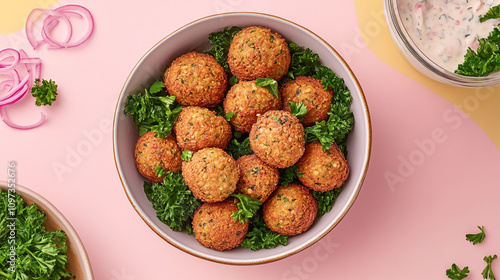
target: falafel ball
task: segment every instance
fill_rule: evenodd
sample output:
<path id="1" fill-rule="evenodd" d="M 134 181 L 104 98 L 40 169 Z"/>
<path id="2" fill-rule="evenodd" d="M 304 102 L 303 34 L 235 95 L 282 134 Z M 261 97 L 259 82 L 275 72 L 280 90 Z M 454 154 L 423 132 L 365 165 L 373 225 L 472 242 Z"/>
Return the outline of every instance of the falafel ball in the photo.
<path id="1" fill-rule="evenodd" d="M 241 30 L 234 36 L 229 48 L 227 61 L 232 74 L 242 80 L 254 80 L 260 77 L 265 78 L 270 77 L 278 81 L 288 72 L 291 58 L 289 47 L 285 40 L 280 34 L 273 32 L 268 28 L 257 26 L 249 26 Z"/>
<path id="2" fill-rule="evenodd" d="M 214 107 L 223 101 L 227 88 L 227 75 L 223 68 L 218 64 L 213 56 L 206 54 L 195 52 L 189 52 L 175 59 L 165 73 L 164 78 L 164 82 L 167 92 L 172 96 L 176 96 L 176 102 L 184 106 Z"/>
<path id="3" fill-rule="evenodd" d="M 271 110 L 258 117 L 257 121 L 252 127 L 249 137 L 251 150 L 262 160 L 272 167 L 283 168 L 289 167 L 295 164 L 300 158 L 304 152 L 305 146 L 305 138 L 304 129 L 298 118 L 288 112 L 280 110 Z"/>
<path id="4" fill-rule="evenodd" d="M 193 154 L 189 161 L 183 161 L 182 166 L 182 173 L 185 183 L 192 192 L 195 197 L 205 202 L 218 202 L 225 199 L 236 190 L 239 178 L 239 170 L 236 161 L 228 154 L 223 150 L 219 148 L 205 148 Z"/>
<path id="5" fill-rule="evenodd" d="M 230 122 L 235 129 L 241 132 L 250 132 L 252 124 L 256 122 L 258 115 L 270 110 L 274 110 L 281 109 L 281 99 L 275 97 L 266 87 L 257 86 L 255 81 L 240 81 L 240 82 L 232 86 L 227 94 L 223 104 L 224 112 L 227 114 L 233 112 L 233 116 L 230 120 Z"/>
<path id="6" fill-rule="evenodd" d="M 141 174 L 148 179 L 155 182 L 161 182 L 165 176 L 159 178 L 155 171 L 158 165 L 162 167 L 166 172 L 167 170 L 178 172 L 181 168 L 181 150 L 177 144 L 174 136 L 170 134 L 165 138 L 156 137 L 156 132 L 149 131 L 139 137 L 136 143 L 134 154 L 135 164 L 140 174 Z"/>
<path id="7" fill-rule="evenodd" d="M 315 191 L 324 192 L 329 191 L 342 186 L 349 174 L 349 166 L 343 154 L 334 142 L 330 149 L 323 151 L 322 145 L 318 141 L 317 141 L 306 144 L 306 145 L 304 154 L 297 164 L 297 172 L 304 174 L 299 179 L 304 185 Z"/>
<path id="8" fill-rule="evenodd" d="M 234 198 L 229 198 L 221 202 L 211 203 L 205 203 L 198 207 L 193 216 L 192 226 L 195 238 L 201 244 L 206 247 L 214 250 L 223 251 L 232 249 L 239 246 L 244 239 L 248 231 L 249 225 L 249 220 L 242 224 L 238 220 L 234 220 L 231 216 L 234 211 L 239 211 Z"/>
<path id="9" fill-rule="evenodd" d="M 280 88 L 280 92 L 282 96 L 283 104 L 283 110 L 290 112 L 290 101 L 297 103 L 303 103 L 307 108 L 307 112 L 301 122 L 304 126 L 314 125 L 317 122 L 327 120 L 331 105 L 333 96 L 333 91 L 330 89 L 325 90 L 320 80 L 311 77 L 299 76 L 294 79 L 296 80 L 291 80 L 283 84 Z"/>
<path id="10" fill-rule="evenodd" d="M 318 204 L 310 189 L 300 184 L 289 184 L 286 186 L 280 186 L 267 201 L 263 204 L 263 218 L 266 224 L 272 231 L 282 235 L 287 235 L 291 236 L 299 234 L 310 228 L 316 218 L 318 209 Z"/>
<path id="11" fill-rule="evenodd" d="M 195 152 L 203 148 L 210 147 L 217 147 L 222 149 L 226 149 L 232 136 L 231 126 L 222 116 L 218 116 L 212 111 L 206 108 L 194 106 L 190 106 L 186 107 L 183 107 L 174 126 L 174 130 L 179 147 L 183 150 L 188 150 Z"/>
<path id="12" fill-rule="evenodd" d="M 278 169 L 268 165 L 261 160 L 254 154 L 240 157 L 236 161 L 240 171 L 240 178 L 238 183 L 236 192 L 247 195 L 262 202 L 266 201 L 273 191 L 277 188 L 279 180 L 279 173 Z"/>

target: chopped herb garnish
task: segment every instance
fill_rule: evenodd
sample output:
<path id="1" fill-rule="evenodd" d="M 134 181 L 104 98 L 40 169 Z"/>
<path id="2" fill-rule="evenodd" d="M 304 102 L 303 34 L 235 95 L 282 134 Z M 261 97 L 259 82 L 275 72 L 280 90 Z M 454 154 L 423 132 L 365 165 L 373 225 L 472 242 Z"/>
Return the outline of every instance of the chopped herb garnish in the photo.
<path id="1" fill-rule="evenodd" d="M 272 93 L 275 98 L 279 98 L 278 91 L 278 82 L 272 78 L 268 77 L 266 78 L 257 78 L 256 81 L 256 85 L 259 86 L 264 87 L 267 89 Z"/>

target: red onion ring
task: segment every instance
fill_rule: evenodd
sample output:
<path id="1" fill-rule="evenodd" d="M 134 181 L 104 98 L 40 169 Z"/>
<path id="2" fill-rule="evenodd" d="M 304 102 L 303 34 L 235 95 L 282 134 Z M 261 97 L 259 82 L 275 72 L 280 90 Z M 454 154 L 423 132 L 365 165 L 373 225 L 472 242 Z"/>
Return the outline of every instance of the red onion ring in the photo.
<path id="1" fill-rule="evenodd" d="M 29 129 L 37 127 L 44 123 L 45 119 L 45 115 L 42 113 L 40 120 L 34 124 L 26 125 L 19 125 L 12 122 L 7 115 L 6 110 L 6 106 L 11 105 L 19 101 L 30 91 L 35 79 L 40 79 L 41 62 L 40 58 L 30 57 L 22 50 L 18 51 L 11 49 L 5 49 L 0 52 L 0 73 L 2 77 L 0 80 L 0 90 L 7 91 L 4 95 L 0 96 L 0 118 L 9 126 L 16 129 Z M 17 70 L 23 70 L 24 77 L 20 79 L 20 72 Z"/>
<path id="2" fill-rule="evenodd" d="M 8 116 L 6 112 L 5 107 L 0 107 L 0 117 L 9 127 L 17 129 L 24 130 L 30 129 L 38 127 L 44 123 L 45 119 L 45 116 L 42 111 L 41 114 L 40 120 L 35 123 L 28 125 L 21 125 L 13 123 Z"/>
<path id="3" fill-rule="evenodd" d="M 82 6 L 78 5 L 73 5 L 68 5 L 62 6 L 53 10 L 47 9 L 33 9 L 28 18 L 26 24 L 26 33 L 28 40 L 35 50 L 41 43 L 47 43 L 52 48 L 69 48 L 78 46 L 87 41 L 93 32 L 94 28 L 94 20 L 92 15 L 89 10 Z M 86 31 L 81 38 L 72 42 L 71 41 L 73 34 L 72 25 L 69 19 L 68 15 L 76 15 L 80 18 L 85 18 L 88 24 Z M 51 31 L 61 20 L 65 23 L 68 30 L 64 41 L 58 41 L 51 36 Z M 42 40 L 37 40 L 33 32 L 34 23 L 40 16 L 45 16 L 42 24 L 41 33 Z"/>

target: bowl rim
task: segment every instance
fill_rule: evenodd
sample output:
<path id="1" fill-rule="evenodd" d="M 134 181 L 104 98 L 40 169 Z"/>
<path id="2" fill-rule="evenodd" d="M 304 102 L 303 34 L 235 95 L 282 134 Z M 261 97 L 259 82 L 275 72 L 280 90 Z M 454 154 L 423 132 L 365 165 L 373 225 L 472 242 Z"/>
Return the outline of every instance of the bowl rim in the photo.
<path id="1" fill-rule="evenodd" d="M 327 42 L 315 33 L 308 29 L 296 23 L 278 16 L 270 14 L 258 12 L 227 12 L 205 16 L 189 22 L 176 29 L 161 39 L 146 51 L 136 63 L 126 78 L 118 97 L 113 120 L 113 152 L 115 164 L 119 178 L 128 200 L 144 222 L 161 238 L 174 247 L 193 256 L 206 260 L 227 265 L 253 265 L 264 264 L 283 259 L 299 252 L 309 247 L 321 239 L 337 226 L 339 222 L 343 219 L 354 203 L 358 196 L 366 176 L 371 157 L 372 133 L 371 119 L 367 102 L 362 87 L 354 73 L 343 57 Z M 352 78 L 355 85 L 359 90 L 360 96 L 360 102 L 363 106 L 363 110 L 366 116 L 367 133 L 366 152 L 363 158 L 362 168 L 362 172 L 357 185 L 351 199 L 341 212 L 335 222 L 314 238 L 296 248 L 295 250 L 272 257 L 263 258 L 255 260 L 234 261 L 225 259 L 213 258 L 185 248 L 171 241 L 160 232 L 149 222 L 147 217 L 144 217 L 128 191 L 122 175 L 122 171 L 117 156 L 117 144 L 116 140 L 117 126 L 117 120 L 121 114 L 120 101 L 125 93 L 124 91 L 131 76 L 135 71 L 139 65 L 151 51 L 170 37 L 189 26 L 209 19 L 227 16 L 240 16 L 250 16 L 265 17 L 278 20 L 304 30 L 308 32 L 319 40 L 331 51 L 336 54 L 340 61 Z"/>
<path id="2" fill-rule="evenodd" d="M 87 252 L 78 234 L 67 218 L 49 201 L 44 197 L 36 192 L 22 185 L 15 183 L 9 183 L 5 181 L 0 181 L 0 189 L 7 192 L 10 188 L 9 184 L 14 184 L 15 193 L 19 194 L 24 200 L 27 199 L 32 201 L 44 209 L 46 216 L 50 215 L 57 223 L 66 234 L 71 243 L 74 247 L 77 254 L 83 275 L 86 280 L 93 280 L 94 278 L 93 272 Z"/>

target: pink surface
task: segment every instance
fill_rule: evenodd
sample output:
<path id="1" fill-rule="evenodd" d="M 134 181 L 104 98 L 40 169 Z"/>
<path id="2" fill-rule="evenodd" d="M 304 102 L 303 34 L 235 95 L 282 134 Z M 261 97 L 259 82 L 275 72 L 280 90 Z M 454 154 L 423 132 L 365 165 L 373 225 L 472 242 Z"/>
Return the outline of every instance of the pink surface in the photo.
<path id="1" fill-rule="evenodd" d="M 27 123 L 38 119 L 40 110 L 46 113 L 48 121 L 37 129 L 26 131 L 12 130 L 0 122 L 0 164 L 17 161 L 17 182 L 45 196 L 68 218 L 79 234 L 88 252 L 96 279 L 221 279 L 275 279 L 446 279 L 445 270 L 455 263 L 461 267 L 468 265 L 471 272 L 467 279 L 478 280 L 485 265 L 482 257 L 500 253 L 500 225 L 498 221 L 500 188 L 500 152 L 484 132 L 464 113 L 438 95 L 389 67 L 373 55 L 359 38 L 354 4 L 348 0 L 328 1 L 288 1 L 285 6 L 269 1 L 240 1 L 227 0 L 158 2 L 147 0 L 136 6 L 114 1 L 82 1 L 74 3 L 84 5 L 93 13 L 96 24 L 95 32 L 89 41 L 78 48 L 62 50 L 32 50 L 22 32 L 0 36 L 0 48 L 22 48 L 43 60 L 42 77 L 55 80 L 59 85 L 59 98 L 51 108 L 35 108 L 31 98 L 8 109 L 12 120 Z M 228 11 L 254 11 L 277 15 L 304 26 L 326 40 L 344 56 L 362 85 L 370 108 L 374 136 L 370 168 L 357 201 L 339 225 L 323 239 L 311 247 L 284 260 L 252 267 L 222 265 L 196 258 L 169 245 L 148 228 L 129 203 L 117 174 L 113 158 L 111 126 L 117 97 L 130 70 L 149 48 L 174 30 L 200 17 Z M 465 240 L 465 234 L 477 232 L 477 225 L 485 225 L 487 236 L 483 244 L 473 245 Z M 500 260 L 493 263 L 493 271 L 500 275 Z M 5 171 L 0 180 L 8 179 Z M 57 6 L 70 3 L 62 0 Z"/>

